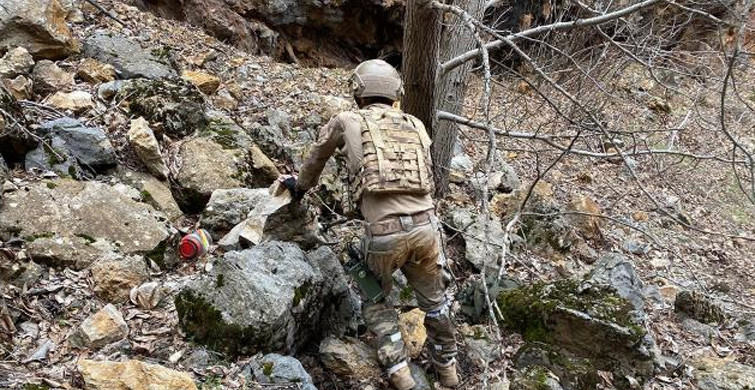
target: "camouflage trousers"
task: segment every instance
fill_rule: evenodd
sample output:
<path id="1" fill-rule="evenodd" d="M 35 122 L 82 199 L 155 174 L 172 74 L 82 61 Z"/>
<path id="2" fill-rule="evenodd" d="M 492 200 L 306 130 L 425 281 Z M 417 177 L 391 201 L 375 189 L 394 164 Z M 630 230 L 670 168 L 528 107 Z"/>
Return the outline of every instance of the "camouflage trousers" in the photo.
<path id="1" fill-rule="evenodd" d="M 393 284 L 392 275 L 397 269 L 401 269 L 415 293 L 419 308 L 426 313 L 424 322 L 427 332 L 431 357 L 437 364 L 446 365 L 453 361 L 457 351 L 454 327 L 449 314 L 448 302 L 445 296 L 445 286 L 441 264 L 440 235 L 434 222 L 428 222 L 405 231 L 381 236 L 367 236 L 363 243 L 369 268 L 380 279 L 385 295 L 388 296 Z M 385 300 L 378 303 L 364 303 L 363 316 L 368 327 L 378 338 L 378 359 L 389 375 L 407 364 L 405 348 L 398 326 L 398 314 L 391 302 Z"/>

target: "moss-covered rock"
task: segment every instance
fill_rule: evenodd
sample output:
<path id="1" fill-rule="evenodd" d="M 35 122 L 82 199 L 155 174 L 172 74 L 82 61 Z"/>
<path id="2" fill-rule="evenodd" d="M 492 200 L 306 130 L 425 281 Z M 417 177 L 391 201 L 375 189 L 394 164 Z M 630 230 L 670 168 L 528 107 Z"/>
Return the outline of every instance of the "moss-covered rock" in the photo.
<path id="1" fill-rule="evenodd" d="M 719 323 L 726 319 L 726 314 L 722 307 L 713 302 L 710 298 L 699 292 L 693 291 L 682 291 L 677 294 L 675 302 L 675 311 L 683 314 L 704 323 Z"/>
<path id="2" fill-rule="evenodd" d="M 546 368 L 542 366 L 531 366 L 519 372 L 516 372 L 510 388 L 512 390 L 564 390 L 557 376 Z"/>
<path id="3" fill-rule="evenodd" d="M 129 109 L 133 115 L 143 117 L 152 123 L 162 123 L 161 130 L 172 137 L 181 137 L 189 135 L 197 131 L 203 131 L 208 127 L 210 121 L 205 113 L 206 103 L 204 96 L 191 84 L 183 80 L 154 80 L 138 79 L 126 84 L 118 93 L 116 97 L 119 101 L 123 99 L 128 102 Z"/>
<path id="4" fill-rule="evenodd" d="M 517 369 L 524 369 L 535 366 L 541 366 L 546 368 L 556 375 L 565 389 L 584 390 L 591 390 L 595 389 L 600 380 L 598 376 L 597 370 L 589 359 L 578 357 L 564 350 L 549 344 L 537 342 L 529 342 L 519 349 L 514 359 Z"/>
<path id="5" fill-rule="evenodd" d="M 579 356 L 591 359 L 598 369 L 618 372 L 619 376 L 630 375 L 642 378 L 652 375 L 654 356 L 653 352 L 654 344 L 650 338 L 642 320 L 631 303 L 617 294 L 612 288 L 573 280 L 564 280 L 553 283 L 538 283 L 502 293 L 496 298 L 504 318 L 503 324 L 511 330 L 521 333 L 527 341 L 538 341 L 557 345 Z"/>

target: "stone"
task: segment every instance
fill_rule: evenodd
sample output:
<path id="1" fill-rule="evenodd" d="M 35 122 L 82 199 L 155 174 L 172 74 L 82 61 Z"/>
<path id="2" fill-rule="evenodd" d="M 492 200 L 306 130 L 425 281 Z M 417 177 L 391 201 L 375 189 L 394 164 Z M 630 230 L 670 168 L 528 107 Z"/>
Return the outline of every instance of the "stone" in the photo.
<path id="1" fill-rule="evenodd" d="M 717 335 L 716 329 L 710 325 L 704 324 L 694 319 L 688 317 L 684 317 L 681 322 L 682 326 L 686 331 L 691 333 L 702 338 L 704 343 L 708 343 L 713 336 Z"/>
<path id="2" fill-rule="evenodd" d="M 251 249 L 227 252 L 211 271 L 186 285 L 175 298 L 175 303 L 180 325 L 193 340 L 230 356 L 250 355 L 262 350 L 277 350 L 293 353 L 308 342 L 318 331 L 319 320 L 324 303 L 321 298 L 327 289 L 324 277 L 310 262 L 306 254 L 295 244 L 272 241 L 263 243 Z"/>
<path id="3" fill-rule="evenodd" d="M 109 64 L 105 64 L 91 58 L 83 58 L 78 66 L 76 76 L 80 79 L 91 84 L 95 84 L 113 81 L 116 76 L 115 68 Z"/>
<path id="4" fill-rule="evenodd" d="M 748 321 L 743 321 L 738 332 L 735 336 L 735 341 L 743 343 L 751 342 L 755 341 L 755 321 L 750 320 Z"/>
<path id="5" fill-rule="evenodd" d="M 483 369 L 500 357 L 499 347 L 492 340 L 486 328 L 481 325 L 475 325 L 471 326 L 463 324 L 457 328 L 459 333 L 463 338 L 466 348 L 464 352 L 472 363 L 478 368 Z"/>
<path id="6" fill-rule="evenodd" d="M 533 366 L 525 369 L 525 370 L 516 372 L 512 381 L 510 389 L 513 390 L 564 390 L 557 376 L 545 367 L 539 366 Z"/>
<path id="7" fill-rule="evenodd" d="M 257 145 L 253 144 L 249 146 L 248 155 L 253 180 L 253 184 L 260 186 L 267 186 L 273 183 L 281 174 L 278 170 L 274 162 L 266 155 L 262 151 Z"/>
<path id="8" fill-rule="evenodd" d="M 338 376 L 345 379 L 360 380 L 366 380 L 370 378 L 378 378 L 382 374 L 377 358 L 376 352 L 366 344 L 354 338 L 348 338 L 340 339 L 332 337 L 327 337 L 321 341 L 319 348 L 319 353 L 320 361 L 326 369 Z"/>
<path id="9" fill-rule="evenodd" d="M 33 93 L 33 85 L 31 80 L 24 76 L 20 75 L 12 79 L 3 79 L 2 82 L 5 87 L 16 99 L 21 100 L 27 100 L 31 98 Z"/>
<path id="10" fill-rule="evenodd" d="M 161 286 L 155 282 L 148 282 L 136 287 L 132 287 L 129 293 L 129 298 L 132 303 L 143 309 L 154 309 L 159 305 L 168 292 L 168 288 Z"/>
<path id="11" fill-rule="evenodd" d="M 86 388 L 93 390 L 108 390 L 112 389 L 135 390 L 149 390 L 153 389 L 170 390 L 197 390 L 195 383 L 189 374 L 177 371 L 155 364 L 151 364 L 136 360 L 129 360 L 122 362 L 111 362 L 107 361 L 99 362 L 87 359 L 81 359 L 77 366 L 78 370 L 82 377 Z"/>
<path id="12" fill-rule="evenodd" d="M 149 278 L 149 275 L 144 258 L 138 255 L 130 256 L 126 256 L 111 254 L 101 258 L 91 267 L 92 277 L 94 283 L 93 292 L 104 300 L 111 303 L 124 303 L 129 300 L 131 289 L 141 284 Z"/>
<path id="13" fill-rule="evenodd" d="M 23 75 L 27 75 L 34 65 L 34 61 L 31 55 L 24 47 L 17 47 L 6 52 L 4 56 L 0 60 L 0 78 L 7 78 L 11 79 Z"/>
<path id="14" fill-rule="evenodd" d="M 154 79 L 165 79 L 177 76 L 175 71 L 170 65 L 169 52 L 160 49 L 146 50 L 137 43 L 122 35 L 103 32 L 96 32 L 85 40 L 83 54 L 88 57 L 113 66 L 117 72 L 120 78 L 127 79 L 139 78 Z"/>
<path id="15" fill-rule="evenodd" d="M 69 110 L 75 113 L 80 113 L 84 111 L 93 109 L 95 106 L 90 93 L 83 91 L 64 92 L 59 91 L 47 98 L 46 103 L 58 109 L 64 111 Z"/>
<path id="16" fill-rule="evenodd" d="M 129 329 L 122 316 L 120 311 L 113 304 L 108 304 L 100 310 L 83 321 L 81 325 L 67 338 L 72 346 L 82 349 L 98 350 L 108 344 L 116 342 L 125 338 L 128 336 Z"/>
<path id="17" fill-rule="evenodd" d="M 750 389 L 755 388 L 755 367 L 744 365 L 730 360 L 713 357 L 699 357 L 692 360 L 689 364 L 696 369 L 694 372 L 697 388 L 704 390 L 729 390 Z"/>
<path id="18" fill-rule="evenodd" d="M 591 282 L 566 279 L 551 283 L 537 283 L 500 293 L 496 299 L 503 315 L 505 327 L 524 335 L 524 340 L 546 342 L 564 349 L 580 357 L 589 358 L 597 369 L 614 372 L 614 378 L 636 377 L 644 380 L 652 376 L 657 347 L 646 327 L 645 317 L 637 311 L 631 302 L 617 294 L 613 288 Z"/>
<path id="19" fill-rule="evenodd" d="M 600 206 L 592 199 L 585 195 L 579 194 L 574 197 L 569 203 L 567 207 L 567 211 L 583 214 L 573 214 L 569 216 L 569 220 L 578 230 L 584 237 L 591 239 L 597 239 L 603 236 L 601 230 L 604 220 L 600 217 L 602 213 Z"/>
<path id="20" fill-rule="evenodd" d="M 157 210 L 165 214 L 170 221 L 174 221 L 184 215 L 174 198 L 170 189 L 167 184 L 159 180 L 153 176 L 145 173 L 132 171 L 127 169 L 119 168 L 117 175 L 122 182 L 138 190 L 141 196 L 142 201 L 152 206 Z"/>
<path id="21" fill-rule="evenodd" d="M 165 134 L 174 138 L 182 138 L 195 132 L 207 129 L 210 125 L 210 120 L 205 112 L 206 101 L 203 95 L 191 84 L 181 79 L 171 80 L 154 80 L 136 79 L 122 85 L 114 99 L 127 101 L 129 110 L 133 116 L 142 116 L 151 123 L 162 123 L 162 129 L 154 129 L 157 135 Z"/>
<path id="22" fill-rule="evenodd" d="M 34 92 L 39 94 L 44 95 L 62 90 L 66 90 L 72 87 L 74 83 L 74 78 L 73 74 L 67 72 L 58 67 L 55 63 L 49 60 L 43 60 L 36 63 L 31 74 Z"/>
<path id="23" fill-rule="evenodd" d="M 181 75 L 182 78 L 188 81 L 196 87 L 203 93 L 207 95 L 211 95 L 219 88 L 221 81 L 217 76 L 205 72 L 197 71 L 184 71 Z"/>
<path id="24" fill-rule="evenodd" d="M 103 239 L 97 240 L 84 234 L 76 235 L 78 236 L 57 235 L 51 232 L 37 233 L 37 238 L 34 235 L 26 237 L 28 254 L 41 263 L 50 266 L 60 268 L 70 268 L 77 270 L 86 268 L 97 261 L 104 254 L 116 251 L 116 248 L 114 244 Z"/>
<path id="25" fill-rule="evenodd" d="M 30 260 L 26 261 L 11 258 L 3 252 L 0 252 L 0 281 L 19 288 L 23 288 L 24 285 L 29 286 L 33 285 L 42 275 L 45 270 L 41 266 Z"/>
<path id="26" fill-rule="evenodd" d="M 65 18 L 66 14 L 57 0 L 0 0 L 0 8 L 4 10 L 0 15 L 0 47 L 12 47 L 23 46 L 36 59 L 60 59 L 68 56 L 80 50 L 80 45 L 72 35 L 66 24 Z"/>
<path id="27" fill-rule="evenodd" d="M 702 293 L 696 291 L 684 290 L 677 294 L 674 306 L 677 313 L 681 313 L 701 322 L 708 324 L 713 323 L 718 324 L 725 320 L 727 316 L 722 307 L 716 303 L 709 297 Z"/>
<path id="28" fill-rule="evenodd" d="M 51 146 L 57 151 L 62 151 L 61 155 L 68 155 L 84 168 L 93 170 L 98 173 L 115 166 L 117 162 L 114 149 L 103 129 L 92 127 L 88 127 L 76 119 L 66 117 L 42 123 L 40 127 L 42 136 L 53 141 Z M 45 155 L 50 155 L 50 150 L 40 146 Z M 49 156 L 48 160 L 60 158 L 56 156 Z"/>
<path id="29" fill-rule="evenodd" d="M 491 270 L 497 270 L 499 267 L 499 259 L 502 248 L 501 245 L 509 245 L 503 242 L 504 236 L 504 231 L 500 221 L 496 216 L 491 216 L 489 220 L 484 220 L 485 216 L 478 214 L 470 209 L 465 209 L 460 208 L 451 210 L 447 217 L 449 224 L 456 229 L 467 232 L 464 236 L 466 245 L 465 258 L 476 269 L 481 271 L 484 266 Z"/>
<path id="30" fill-rule="evenodd" d="M 626 239 L 622 244 L 622 249 L 627 252 L 636 255 L 643 256 L 649 253 L 652 248 L 650 244 L 644 243 L 629 239 Z"/>
<path id="31" fill-rule="evenodd" d="M 545 343 L 535 342 L 528 342 L 519 349 L 514 357 L 515 367 L 521 370 L 525 370 L 531 367 L 542 367 L 547 369 L 555 375 L 563 386 L 567 389 L 595 389 L 601 380 L 597 370 L 590 361 L 590 359 L 580 358 L 562 349 Z"/>
<path id="32" fill-rule="evenodd" d="M 487 179 L 488 193 L 490 198 L 497 193 L 510 193 L 519 188 L 521 184 L 520 179 L 512 167 L 505 163 L 501 163 L 501 170 L 493 171 Z M 482 189 L 486 182 L 484 172 L 476 172 L 473 178 L 469 182 L 474 189 L 478 197 L 482 195 Z M 464 172 L 466 171 L 458 170 L 460 172 Z"/>
<path id="33" fill-rule="evenodd" d="M 250 126 L 245 126 L 249 134 L 265 155 L 282 161 L 291 162 L 295 160 L 294 152 L 290 142 L 283 134 L 280 129 L 275 128 L 271 126 L 264 126 L 257 122 L 253 122 Z"/>
<path id="34" fill-rule="evenodd" d="M 6 205 L 0 209 L 0 240 L 6 241 L 13 237 L 41 237 L 34 241 L 63 239 L 71 250 L 59 253 L 55 247 L 50 248 L 46 258 L 51 262 L 76 264 L 76 269 L 81 269 L 97 257 L 93 256 L 84 261 L 79 254 L 100 251 L 99 244 L 115 245 L 122 254 L 144 254 L 149 256 L 161 249 L 169 235 L 168 228 L 160 215 L 150 206 L 135 200 L 131 197 L 135 190 L 122 184 L 113 186 L 93 181 L 81 182 L 69 179 L 59 179 L 46 182 L 37 182 L 29 184 L 24 191 L 13 192 L 6 195 Z M 42 261 L 40 257 L 35 256 L 36 261 Z M 38 218 L 27 218 L 36 214 Z"/>
<path id="35" fill-rule="evenodd" d="M 199 211 L 207 204 L 212 193 L 216 190 L 242 187 L 244 183 L 244 175 L 243 171 L 245 158 L 244 153 L 238 150 L 227 150 L 217 143 L 207 138 L 195 138 L 182 143 L 179 152 L 182 162 L 175 179 L 181 189 L 177 200 L 185 211 Z"/>
<path id="36" fill-rule="evenodd" d="M 97 89 L 97 96 L 101 99 L 106 100 L 110 100 L 114 98 L 125 86 L 129 84 L 129 80 L 114 80 L 108 82 L 102 83 Z"/>
<path id="37" fill-rule="evenodd" d="M 129 130 L 127 134 L 127 138 L 129 143 L 140 159 L 151 173 L 160 179 L 165 179 L 169 176 L 169 171 L 162 157 L 160 146 L 152 130 L 150 129 L 149 124 L 142 116 L 131 121 Z"/>
<path id="38" fill-rule="evenodd" d="M 266 188 L 248 189 L 250 188 L 234 188 L 230 189 L 220 189 L 213 191 L 209 201 L 202 214 L 200 222 L 202 227 L 208 229 L 216 239 L 220 238 L 231 230 L 235 226 L 244 221 L 250 217 L 250 212 L 254 210 L 254 215 L 259 216 L 275 199 L 270 195 L 270 191 Z M 281 206 L 276 207 L 270 207 L 274 210 Z"/>
<path id="39" fill-rule="evenodd" d="M 255 379 L 260 383 L 271 384 L 285 384 L 296 383 L 298 388 L 305 390 L 318 390 L 313 384 L 311 376 L 306 371 L 299 360 L 291 356 L 285 356 L 272 353 L 263 356 L 259 361 L 252 363 L 254 366 L 253 370 Z"/>
<path id="40" fill-rule="evenodd" d="M 427 339 L 427 333 L 424 325 L 425 313 L 418 309 L 414 309 L 410 311 L 399 315 L 399 328 L 406 347 L 407 353 L 410 358 L 416 358 L 420 355 L 424 348 L 425 342 Z"/>
<path id="41" fill-rule="evenodd" d="M 619 296 L 627 300 L 638 310 L 643 310 L 645 306 L 644 299 L 647 294 L 648 289 L 637 274 L 635 265 L 630 259 L 618 253 L 611 252 L 603 254 L 595 265 L 588 277 L 589 281 L 596 284 L 610 286 L 616 290 Z"/>

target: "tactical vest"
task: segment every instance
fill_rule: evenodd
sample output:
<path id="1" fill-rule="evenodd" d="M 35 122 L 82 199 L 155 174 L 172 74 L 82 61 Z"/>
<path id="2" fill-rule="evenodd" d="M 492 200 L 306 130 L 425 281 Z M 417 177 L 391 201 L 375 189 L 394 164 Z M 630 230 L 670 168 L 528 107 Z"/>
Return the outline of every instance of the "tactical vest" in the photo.
<path id="1" fill-rule="evenodd" d="M 430 156 L 430 139 L 419 120 L 396 109 L 376 109 L 358 110 L 362 120 L 362 128 L 361 132 L 363 153 L 361 166 L 350 179 L 353 205 L 358 205 L 363 194 L 412 194 L 423 195 L 432 193 L 434 189 Z"/>

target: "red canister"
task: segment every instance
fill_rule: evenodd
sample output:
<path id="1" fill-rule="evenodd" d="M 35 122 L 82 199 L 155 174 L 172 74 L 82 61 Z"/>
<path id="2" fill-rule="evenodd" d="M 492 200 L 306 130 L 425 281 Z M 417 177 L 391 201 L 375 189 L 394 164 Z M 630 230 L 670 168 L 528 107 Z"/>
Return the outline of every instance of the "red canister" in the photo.
<path id="1" fill-rule="evenodd" d="M 190 234 L 187 235 L 182 238 L 179 244 L 179 255 L 185 260 L 191 260 L 202 256 L 207 253 L 212 242 L 211 237 L 207 231 L 203 229 L 199 229 Z"/>

